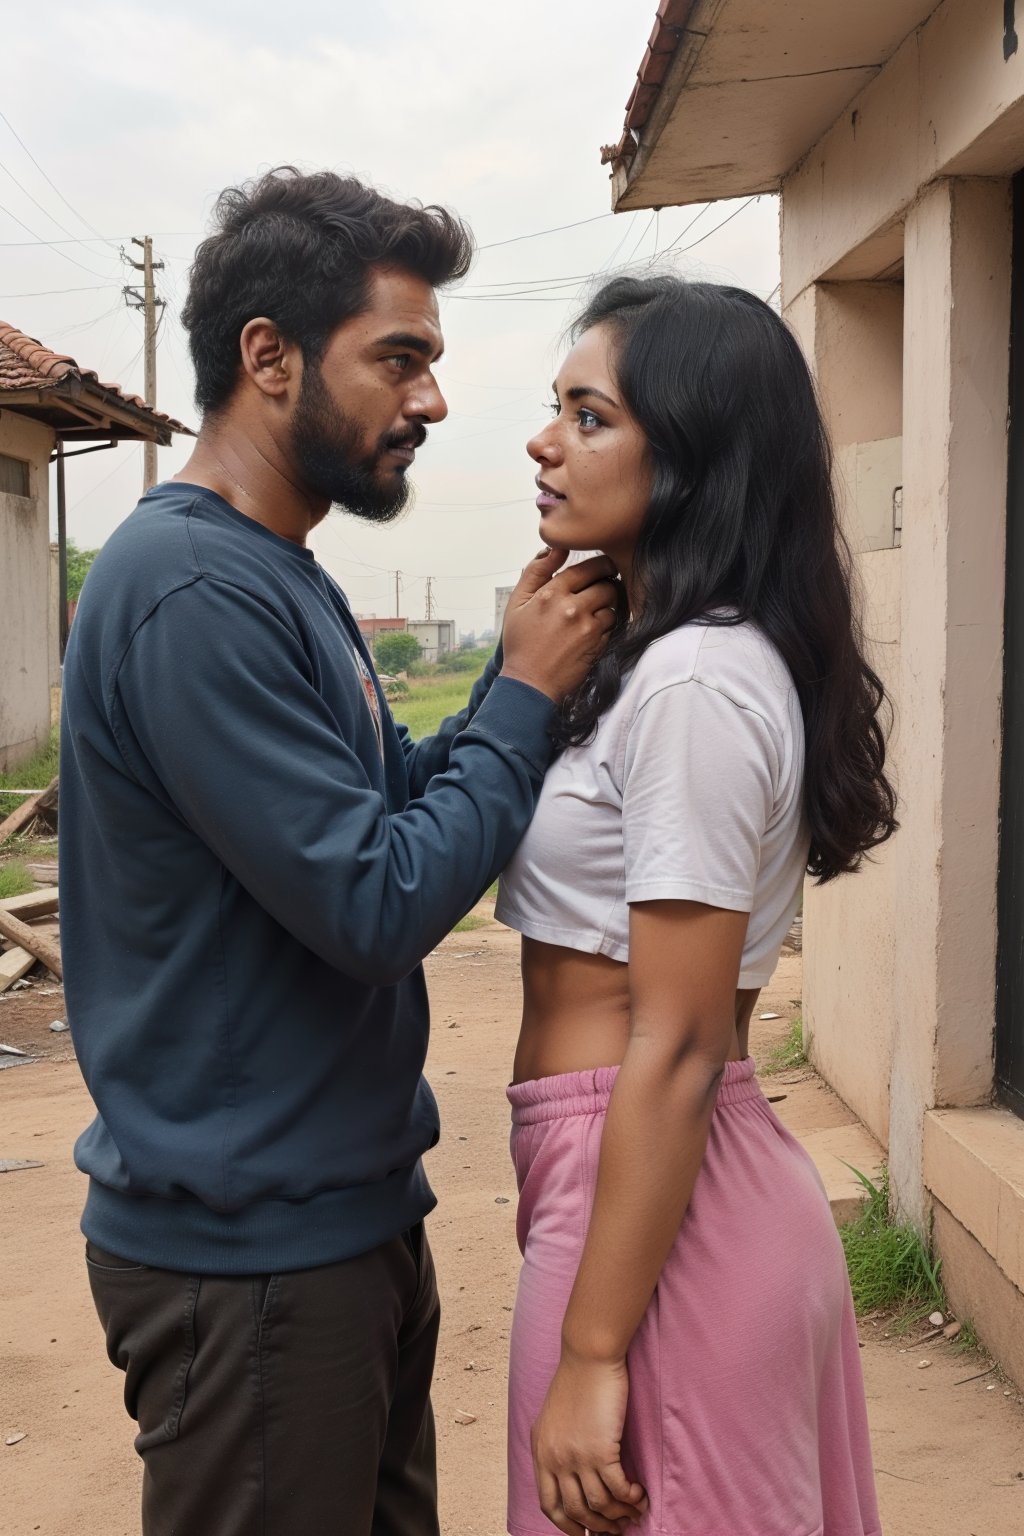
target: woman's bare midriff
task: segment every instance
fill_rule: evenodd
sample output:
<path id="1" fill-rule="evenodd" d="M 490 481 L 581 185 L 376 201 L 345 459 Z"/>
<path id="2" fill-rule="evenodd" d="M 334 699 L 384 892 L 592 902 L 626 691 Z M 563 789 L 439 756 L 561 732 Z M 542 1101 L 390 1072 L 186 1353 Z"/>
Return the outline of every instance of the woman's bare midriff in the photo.
<path id="1" fill-rule="evenodd" d="M 628 964 L 611 959 L 525 938 L 522 942 L 523 1018 L 514 1064 L 513 1081 L 519 1083 L 556 1075 L 622 1065 L 629 1037 L 629 997 Z M 746 1057 L 749 1024 L 759 991 L 755 989 L 736 992 L 736 1031 L 729 1059 L 738 1060 Z"/>

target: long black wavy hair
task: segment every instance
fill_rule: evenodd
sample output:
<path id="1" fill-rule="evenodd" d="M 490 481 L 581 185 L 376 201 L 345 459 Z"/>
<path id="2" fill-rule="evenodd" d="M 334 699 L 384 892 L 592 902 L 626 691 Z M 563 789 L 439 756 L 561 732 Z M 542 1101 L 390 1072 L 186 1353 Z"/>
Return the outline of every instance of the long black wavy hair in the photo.
<path id="1" fill-rule="evenodd" d="M 793 335 L 773 309 L 747 291 L 663 275 L 614 277 L 594 295 L 571 329 L 573 340 L 599 324 L 610 330 L 616 381 L 649 446 L 653 487 L 634 558 L 635 613 L 620 623 L 603 655 L 564 709 L 557 733 L 563 745 L 584 743 L 618 693 L 624 677 L 649 644 L 686 622 L 755 623 L 778 650 L 794 678 L 803 714 L 806 742 L 805 807 L 811 835 L 808 871 L 822 883 L 858 868 L 864 855 L 896 831 L 896 796 L 884 773 L 888 704 L 881 681 L 866 661 L 852 596 L 850 553 L 838 523 L 833 487 L 831 450 L 806 362 Z"/>

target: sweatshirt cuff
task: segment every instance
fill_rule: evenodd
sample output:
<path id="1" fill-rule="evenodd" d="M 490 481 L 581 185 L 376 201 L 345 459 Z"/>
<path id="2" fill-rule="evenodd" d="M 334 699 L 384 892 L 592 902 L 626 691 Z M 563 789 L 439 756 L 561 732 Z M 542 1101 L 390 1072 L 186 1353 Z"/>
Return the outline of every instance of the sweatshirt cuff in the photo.
<path id="1" fill-rule="evenodd" d="M 550 699 L 538 690 L 517 680 L 498 675 L 467 729 L 471 731 L 481 731 L 501 741 L 523 758 L 541 775 L 546 772 L 554 752 L 552 733 L 556 717 L 556 707 Z"/>

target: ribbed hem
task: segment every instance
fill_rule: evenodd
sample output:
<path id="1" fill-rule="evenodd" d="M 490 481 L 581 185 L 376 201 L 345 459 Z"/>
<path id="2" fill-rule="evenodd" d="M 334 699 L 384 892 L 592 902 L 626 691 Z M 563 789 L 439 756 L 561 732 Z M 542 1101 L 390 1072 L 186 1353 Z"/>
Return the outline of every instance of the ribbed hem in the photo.
<path id="1" fill-rule="evenodd" d="M 91 1179 L 81 1224 L 84 1235 L 97 1246 L 138 1263 L 173 1271 L 214 1275 L 266 1274 L 314 1268 L 363 1254 L 418 1224 L 437 1204 L 420 1162 L 412 1168 L 399 1170 L 378 1183 L 325 1192 L 305 1200 L 271 1200 L 230 1212 L 216 1212 L 195 1199 L 176 1200 L 118 1192 Z"/>
<path id="2" fill-rule="evenodd" d="M 606 1111 L 619 1066 L 546 1077 L 508 1086 L 507 1096 L 512 1107 L 513 1124 L 519 1125 L 572 1116 L 602 1113 Z M 748 1057 L 742 1060 L 726 1062 L 716 1101 L 716 1110 L 748 1101 L 763 1099 L 763 1094 L 756 1079 L 754 1058 Z"/>
<path id="3" fill-rule="evenodd" d="M 555 706 L 549 698 L 538 690 L 517 680 L 499 675 L 467 727 L 468 731 L 481 731 L 496 738 L 518 753 L 540 774 L 545 773 L 553 755 L 552 729 L 555 721 Z"/>

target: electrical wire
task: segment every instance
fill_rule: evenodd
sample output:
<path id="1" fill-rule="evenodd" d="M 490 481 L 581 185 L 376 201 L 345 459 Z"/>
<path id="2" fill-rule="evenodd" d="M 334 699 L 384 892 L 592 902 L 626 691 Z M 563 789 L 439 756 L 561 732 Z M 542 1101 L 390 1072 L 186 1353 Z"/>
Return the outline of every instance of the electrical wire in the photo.
<path id="1" fill-rule="evenodd" d="M 59 249 L 58 245 L 66 242 L 55 243 L 41 239 L 34 230 L 2 204 L 0 204 L 0 213 L 4 213 L 23 229 L 35 238 L 33 243 L 50 246 L 63 259 L 105 282 L 109 280 L 108 276 L 80 262 L 74 257 Z"/>
<path id="2" fill-rule="evenodd" d="M 77 500 L 68 510 L 69 514 L 74 512 L 88 499 L 116 474 L 120 472 L 126 465 L 140 462 L 141 445 L 136 445 L 137 453 L 127 455 Z"/>
<path id="3" fill-rule="evenodd" d="M 603 220 L 609 218 L 615 217 L 614 213 L 610 211 L 600 215 L 593 216 L 571 223 L 480 245 L 476 248 L 480 251 L 498 248 L 529 239 L 539 238 L 553 233 L 560 232 Z"/>
<path id="4" fill-rule="evenodd" d="M 95 228 L 69 201 L 60 190 L 33 154 L 5 114 L 0 110 L 0 118 L 40 173 L 67 208 L 91 233 L 96 239 L 108 243 L 112 243 L 108 238 L 100 235 Z M 63 228 L 52 215 L 48 215 L 58 227 Z M 70 230 L 64 232 L 70 234 Z"/>
<path id="5" fill-rule="evenodd" d="M 92 285 L 83 285 L 78 287 L 7 294 L 0 294 L 0 300 L 17 299 L 57 295 L 70 293 L 91 292 L 100 291 L 105 288 L 118 287 L 116 283 L 103 283 Z"/>

